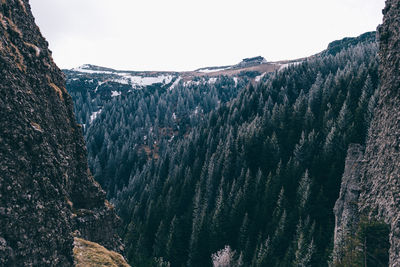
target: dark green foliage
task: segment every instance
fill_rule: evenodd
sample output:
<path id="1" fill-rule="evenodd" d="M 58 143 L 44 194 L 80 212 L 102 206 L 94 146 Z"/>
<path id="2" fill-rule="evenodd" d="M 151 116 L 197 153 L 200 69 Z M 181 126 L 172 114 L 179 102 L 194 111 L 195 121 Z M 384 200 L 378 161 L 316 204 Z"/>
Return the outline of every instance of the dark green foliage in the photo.
<path id="1" fill-rule="evenodd" d="M 322 53 L 325 55 L 335 55 L 340 52 L 343 48 L 348 48 L 352 46 L 354 46 L 360 43 L 361 42 L 375 42 L 376 38 L 376 32 L 374 31 L 372 32 L 368 32 L 354 38 L 346 38 L 332 42 L 329 45 L 327 50 Z"/>
<path id="2" fill-rule="evenodd" d="M 169 263 L 173 266 L 210 266 L 212 255 L 228 246 L 239 256 L 244 266 L 326 266 L 331 252 L 334 225 L 333 206 L 338 196 L 348 143 L 363 143 L 375 103 L 378 81 L 377 45 L 367 37 L 336 46 L 334 53 L 323 53 L 296 66 L 289 67 L 263 79 L 264 83 L 244 88 L 243 81 L 237 86 L 232 78 L 222 77 L 213 85 L 206 83 L 185 87 L 181 85 L 171 91 L 155 87 L 133 92 L 111 99 L 101 94 L 93 95 L 93 88 L 83 91 L 76 87 L 70 89 L 77 105 L 77 117 L 87 125 L 92 112 L 103 109 L 99 116 L 86 130 L 90 166 L 96 178 L 106 189 L 124 223 L 123 235 L 128 259 L 133 266 L 158 266 L 160 261 Z"/>
<path id="3" fill-rule="evenodd" d="M 390 229 L 388 225 L 383 222 L 373 220 L 363 217 L 359 223 L 357 233 L 353 236 L 348 237 L 346 241 L 343 256 L 340 262 L 333 264 L 337 267 L 353 267 L 360 266 L 364 267 L 369 266 L 384 267 L 389 265 L 389 250 L 390 246 L 389 239 L 389 235 Z"/>
<path id="4" fill-rule="evenodd" d="M 235 97 L 239 91 L 245 87 L 246 79 L 240 79 L 236 82 L 232 78 L 220 76 L 214 84 L 201 79 L 185 86 L 181 83 L 172 90 L 154 86 L 145 88 L 141 90 L 132 90 L 132 88 L 119 88 L 127 85 L 112 83 L 98 85 L 99 83 L 95 76 L 77 78 L 76 73 L 66 72 L 72 75 L 68 80 L 67 87 L 75 102 L 75 112 L 79 123 L 83 124 L 87 144 L 89 165 L 95 178 L 107 192 L 109 198 L 114 197 L 116 192 L 124 186 L 138 172 L 149 159 L 157 159 L 167 146 L 171 146 L 190 132 L 192 128 L 203 122 L 206 115 L 224 103 Z M 118 97 L 110 97 L 110 90 L 122 90 L 122 95 Z M 96 120 L 91 121 L 91 117 L 95 112 L 99 112 Z"/>
<path id="5" fill-rule="evenodd" d="M 165 148 L 159 158 L 146 164 L 141 171 L 131 174 L 128 185 L 116 195 L 113 201 L 126 224 L 134 222 L 133 227 L 124 232 L 126 245 L 133 245 L 128 251 L 128 258 L 132 264 L 141 266 L 143 259 L 162 257 L 174 266 L 211 266 L 210 256 L 228 245 L 242 256 L 244 266 L 326 266 L 330 252 L 334 224 L 333 207 L 338 195 L 347 147 L 351 142 L 364 143 L 369 116 L 366 111 L 377 87 L 377 48 L 375 43 L 367 42 L 341 51 L 334 56 L 317 57 L 274 74 L 267 82 L 256 87 L 250 86 L 231 101 L 210 112 L 206 120 L 190 131 L 184 138 Z"/>

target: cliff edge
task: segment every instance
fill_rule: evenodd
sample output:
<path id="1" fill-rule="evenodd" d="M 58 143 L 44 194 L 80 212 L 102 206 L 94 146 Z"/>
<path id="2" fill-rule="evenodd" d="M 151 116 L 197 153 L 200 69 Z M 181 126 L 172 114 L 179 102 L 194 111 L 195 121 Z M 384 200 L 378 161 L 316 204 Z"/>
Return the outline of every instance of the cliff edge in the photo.
<path id="1" fill-rule="evenodd" d="M 379 101 L 369 131 L 365 154 L 365 168 L 361 178 L 362 188 L 359 201 L 359 207 L 361 212 L 367 214 L 371 217 L 385 221 L 391 228 L 389 237 L 390 245 L 389 257 L 391 266 L 400 266 L 400 160 L 400 58 L 400 0 L 387 0 L 384 12 L 384 18 L 383 23 L 378 29 L 380 44 L 380 80 L 381 78 Z"/>
<path id="2" fill-rule="evenodd" d="M 357 225 L 353 224 L 362 216 L 368 218 L 370 223 L 374 221 L 381 222 L 387 225 L 390 233 L 385 237 L 390 243 L 388 254 L 389 266 L 400 266 L 400 143 L 400 30 L 400 0 L 386 0 L 386 8 L 382 11 L 384 15 L 383 24 L 378 27 L 378 34 L 380 46 L 380 87 L 379 98 L 369 130 L 363 160 L 358 159 L 359 170 L 352 172 L 345 171 L 342 184 L 341 194 L 335 206 L 335 213 L 336 217 L 334 258 L 340 247 L 340 243 L 344 238 L 336 233 L 342 233 L 343 227 L 354 232 Z M 351 193 L 347 199 L 343 197 L 346 190 Z M 345 166 L 347 171 L 352 162 L 348 161 Z M 349 190 L 352 184 L 358 190 Z M 353 204 L 357 204 L 357 209 L 351 208 Z M 350 149 L 348 158 L 352 156 Z M 351 231 L 347 236 L 352 236 Z"/>
<path id="3" fill-rule="evenodd" d="M 27 0 L 1 0 L 0 7 L 0 266 L 73 266 L 73 239 L 72 232 L 85 239 L 99 243 L 109 249 L 117 251 L 122 251 L 121 242 L 114 230 L 119 221 L 112 208 L 106 201 L 104 192 L 93 179 L 88 169 L 85 144 L 83 140 L 81 127 L 76 123 L 73 111 L 73 103 L 65 88 L 64 76 L 53 61 L 46 41 L 42 36 L 39 29 L 36 25 Z"/>

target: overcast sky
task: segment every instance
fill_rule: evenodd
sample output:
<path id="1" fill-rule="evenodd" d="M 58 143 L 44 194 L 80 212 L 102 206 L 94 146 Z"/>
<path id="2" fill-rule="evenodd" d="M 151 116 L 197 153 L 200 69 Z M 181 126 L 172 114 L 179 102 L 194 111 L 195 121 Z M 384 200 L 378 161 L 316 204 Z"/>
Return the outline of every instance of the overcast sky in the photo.
<path id="1" fill-rule="evenodd" d="M 326 48 L 329 42 L 345 37 L 357 36 L 365 32 L 374 30 L 382 21 L 382 11 L 386 0 L 195 0 L 30 0 L 36 22 L 40 27 L 43 34 L 49 42 L 56 63 L 62 68 L 71 68 L 87 63 L 119 69 L 132 70 L 193 70 L 200 67 L 236 64 L 243 58 L 261 55 L 270 61 L 299 58 L 314 54 Z"/>

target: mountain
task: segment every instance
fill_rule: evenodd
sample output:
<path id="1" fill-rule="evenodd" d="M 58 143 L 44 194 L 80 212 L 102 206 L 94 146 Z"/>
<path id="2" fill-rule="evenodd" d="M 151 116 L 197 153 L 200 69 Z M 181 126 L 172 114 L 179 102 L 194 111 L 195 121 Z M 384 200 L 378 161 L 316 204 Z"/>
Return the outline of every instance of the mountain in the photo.
<path id="1" fill-rule="evenodd" d="M 109 96 L 114 97 L 124 93 L 128 93 L 132 90 L 137 89 L 141 89 L 153 86 L 157 86 L 162 88 L 171 90 L 181 83 L 186 86 L 196 83 L 215 83 L 215 78 L 222 76 L 232 77 L 237 85 L 238 80 L 243 80 L 255 82 L 259 82 L 264 76 L 277 70 L 287 67 L 291 63 L 295 65 L 296 61 L 280 62 L 268 62 L 262 57 L 245 58 L 243 61 L 235 65 L 200 68 L 194 71 L 178 72 L 152 71 L 123 71 L 87 64 L 68 70 L 63 70 L 67 77 L 68 87 L 72 90 L 76 87 L 81 90 L 82 87 L 86 87 L 95 93 L 100 92 L 104 97 Z"/>
<path id="2" fill-rule="evenodd" d="M 368 37 L 349 38 L 335 45 L 336 53 L 326 52 L 294 61 L 267 62 L 262 58 L 249 58 L 234 66 L 210 67 L 187 73 L 141 72 L 123 72 L 89 66 L 67 72 L 67 88 L 74 100 L 78 120 L 85 124 L 85 137 L 88 145 L 89 165 L 98 181 L 103 185 L 123 221 L 122 233 L 129 262 L 133 265 L 144 266 L 168 262 L 173 266 L 209 266 L 229 256 L 236 265 L 251 266 L 326 266 L 332 254 L 335 222 L 333 208 L 339 194 L 347 149 L 351 143 L 364 143 L 376 101 L 378 80 L 378 51 L 373 32 Z M 161 75 L 173 77 L 154 84 L 139 87 L 131 81 Z M 251 70 L 267 66 L 275 68 L 258 81 Z M 116 81 L 121 78 L 108 76 L 112 74 L 130 76 L 127 85 Z M 94 73 L 98 71 L 111 73 Z"/>
<path id="3" fill-rule="evenodd" d="M 0 257 L 0 266 L 128 266 L 120 252 L 124 251 L 130 264 L 137 266 L 394 266 L 400 265 L 398 163 L 399 137 L 399 16 L 400 0 L 388 0 L 384 13 L 384 21 L 378 32 L 379 48 L 374 32 L 332 42 L 325 51 L 307 58 L 290 61 L 268 62 L 262 57 L 247 58 L 235 65 L 208 67 L 188 72 L 161 72 L 121 71 L 89 64 L 62 73 L 53 62 L 47 43 L 36 26 L 27 0 L 1 1 L 0 10 Z M 123 245 L 116 231 L 122 235 Z"/>
<path id="4" fill-rule="evenodd" d="M 338 195 L 347 147 L 351 143 L 364 141 L 377 87 L 377 43 L 366 41 L 341 51 L 334 56 L 330 55 L 311 58 L 298 65 L 273 74 L 266 82 L 239 92 L 238 96 L 210 113 L 207 120 L 192 131 L 189 136 L 168 149 L 157 161 L 153 161 L 131 177 L 128 184 L 113 200 L 121 217 L 127 226 L 125 236 L 128 260 L 141 266 L 154 257 L 161 257 L 175 266 L 210 266 L 213 262 L 211 256 L 223 253 L 225 246 L 234 251 L 244 266 L 325 266 L 329 258 L 333 236 L 334 222 L 333 207 Z"/>
<path id="5" fill-rule="evenodd" d="M 0 163 L 1 168 L 0 183 L 0 266 L 72 266 L 74 261 L 73 254 L 74 237 L 78 237 L 96 242 L 114 251 L 122 251 L 123 247 L 115 228 L 120 222 L 112 207 L 105 198 L 105 193 L 93 178 L 88 170 L 85 145 L 81 127 L 77 124 L 73 110 L 73 103 L 65 88 L 65 81 L 62 73 L 53 62 L 47 41 L 43 38 L 34 20 L 27 0 L 9 0 L 0 2 Z"/>
<path id="6" fill-rule="evenodd" d="M 116 192 L 124 186 L 133 174 L 142 168 L 149 158 L 157 158 L 162 154 L 166 147 L 170 146 L 186 136 L 193 128 L 206 119 L 209 112 L 236 97 L 239 92 L 246 89 L 249 83 L 255 84 L 267 79 L 275 71 L 286 68 L 296 63 L 285 62 L 281 63 L 267 63 L 261 56 L 251 59 L 246 59 L 237 65 L 221 67 L 210 67 L 188 72 L 157 72 L 119 71 L 91 65 L 86 65 L 70 70 L 63 70 L 67 78 L 67 88 L 73 99 L 78 122 L 83 125 L 85 134 L 89 149 L 89 165 L 96 179 L 106 190 L 109 197 L 113 197 Z M 130 164 L 115 165 L 122 160 Z"/>

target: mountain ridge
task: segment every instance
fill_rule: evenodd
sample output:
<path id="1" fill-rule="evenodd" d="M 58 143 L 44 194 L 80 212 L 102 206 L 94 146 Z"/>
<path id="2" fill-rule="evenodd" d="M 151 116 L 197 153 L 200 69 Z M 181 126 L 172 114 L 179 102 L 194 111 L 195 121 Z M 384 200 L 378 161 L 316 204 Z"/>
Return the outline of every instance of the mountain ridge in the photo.
<path id="1" fill-rule="evenodd" d="M 281 60 L 269 62 L 263 57 L 259 56 L 248 58 L 244 58 L 241 62 L 232 65 L 212 66 L 202 67 L 194 70 L 178 71 L 162 71 L 152 70 L 148 71 L 132 70 L 121 70 L 90 64 L 86 64 L 70 69 L 63 69 L 63 71 L 81 71 L 85 69 L 90 70 L 97 71 L 128 72 L 142 74 L 148 73 L 151 74 L 159 73 L 164 74 L 176 74 L 180 73 L 182 75 L 187 74 L 200 73 L 202 72 L 211 75 L 223 75 L 222 70 L 240 69 L 244 72 L 247 68 L 259 65 L 279 65 L 280 67 L 285 64 L 300 62 L 318 55 L 325 54 L 335 55 L 336 53 L 344 48 L 348 48 L 363 42 L 370 42 L 376 40 L 376 31 L 370 31 L 355 37 L 346 37 L 330 42 L 325 50 L 310 56 L 306 57 L 288 60 Z"/>

